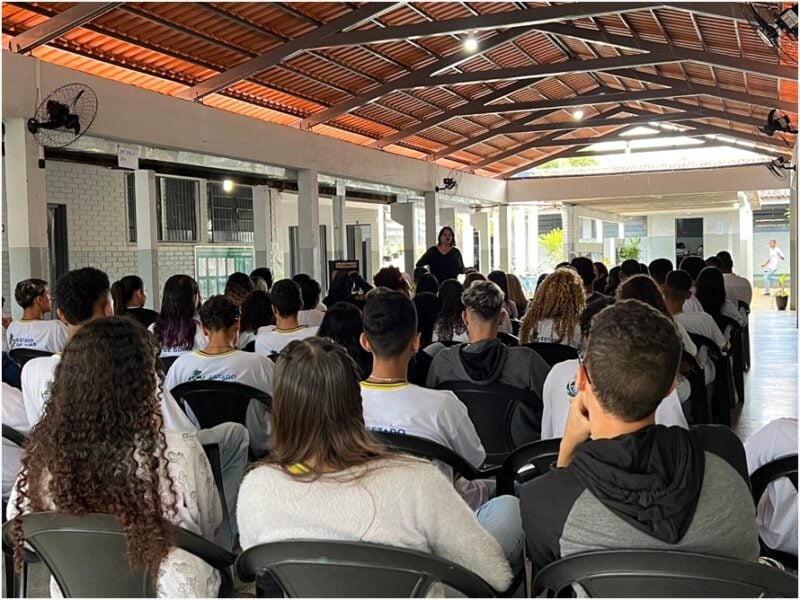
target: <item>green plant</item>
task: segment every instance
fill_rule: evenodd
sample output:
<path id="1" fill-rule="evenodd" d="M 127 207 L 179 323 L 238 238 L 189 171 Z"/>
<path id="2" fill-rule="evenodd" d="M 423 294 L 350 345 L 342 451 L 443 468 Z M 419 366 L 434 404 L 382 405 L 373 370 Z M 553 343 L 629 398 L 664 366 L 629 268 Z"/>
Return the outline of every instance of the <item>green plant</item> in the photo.
<path id="1" fill-rule="evenodd" d="M 631 259 L 639 261 L 641 253 L 640 243 L 641 245 L 641 238 L 631 238 L 622 243 L 624 244 L 617 249 L 617 258 L 618 262 Z"/>
<path id="2" fill-rule="evenodd" d="M 546 233 L 540 234 L 538 238 L 539 245 L 543 247 L 547 255 L 547 261 L 553 265 L 563 261 L 565 256 L 564 249 L 564 231 L 560 228 L 556 228 Z"/>
<path id="3" fill-rule="evenodd" d="M 778 282 L 780 286 L 780 290 L 776 294 L 776 296 L 785 297 L 789 295 L 785 288 L 786 283 L 788 274 L 784 273 L 778 278 Z"/>
<path id="4" fill-rule="evenodd" d="M 577 157 L 561 158 L 553 160 L 538 167 L 540 169 L 554 169 L 563 168 L 586 167 L 595 166 L 598 164 L 598 160 L 594 157 L 590 156 Z"/>

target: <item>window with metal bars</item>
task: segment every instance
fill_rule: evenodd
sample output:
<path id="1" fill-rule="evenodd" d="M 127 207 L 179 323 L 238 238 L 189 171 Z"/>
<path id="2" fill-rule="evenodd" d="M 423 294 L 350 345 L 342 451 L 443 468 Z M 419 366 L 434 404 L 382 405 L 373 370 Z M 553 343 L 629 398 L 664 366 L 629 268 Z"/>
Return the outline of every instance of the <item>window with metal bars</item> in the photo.
<path id="1" fill-rule="evenodd" d="M 230 192 L 225 191 L 222 184 L 210 181 L 207 185 L 208 205 L 208 225 L 209 241 L 214 242 L 225 242 L 254 243 L 254 226 L 253 195 L 252 188 L 248 186 L 238 185 Z"/>
<path id="2" fill-rule="evenodd" d="M 753 232 L 769 232 L 790 231 L 790 227 L 789 218 L 787 214 L 788 205 L 771 205 L 753 211 Z"/>
<path id="3" fill-rule="evenodd" d="M 167 177 L 156 177 L 156 184 L 157 200 L 156 207 L 158 226 L 158 240 L 168 242 L 188 242 L 197 241 L 197 219 L 196 215 L 197 199 L 199 195 L 199 184 L 196 180 Z"/>
<path id="4" fill-rule="evenodd" d="M 137 242 L 136 215 L 135 179 L 134 173 L 126 173 L 125 176 L 126 196 L 128 224 L 128 240 L 133 243 Z"/>

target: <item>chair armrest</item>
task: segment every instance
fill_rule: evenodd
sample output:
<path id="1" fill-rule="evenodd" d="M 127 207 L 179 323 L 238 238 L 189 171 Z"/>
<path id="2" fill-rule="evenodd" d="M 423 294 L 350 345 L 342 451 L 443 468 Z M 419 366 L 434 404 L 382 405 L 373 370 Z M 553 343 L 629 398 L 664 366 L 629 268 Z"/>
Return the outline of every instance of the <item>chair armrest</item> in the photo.
<path id="1" fill-rule="evenodd" d="M 220 570 L 226 570 L 234 564 L 236 555 L 192 532 L 183 528 L 175 527 L 177 534 L 176 546 L 181 548 L 199 557 L 213 567 Z"/>

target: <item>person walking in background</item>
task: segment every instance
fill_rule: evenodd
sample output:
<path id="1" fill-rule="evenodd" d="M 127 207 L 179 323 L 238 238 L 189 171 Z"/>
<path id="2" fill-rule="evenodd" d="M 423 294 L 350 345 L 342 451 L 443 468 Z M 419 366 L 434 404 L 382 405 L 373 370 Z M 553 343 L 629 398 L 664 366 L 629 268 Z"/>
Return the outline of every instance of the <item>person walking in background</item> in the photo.
<path id="1" fill-rule="evenodd" d="M 771 295 L 771 280 L 777 269 L 779 263 L 785 259 L 784 255 L 778 246 L 775 239 L 771 239 L 769 242 L 769 258 L 760 266 L 764 268 L 764 295 L 767 296 Z"/>

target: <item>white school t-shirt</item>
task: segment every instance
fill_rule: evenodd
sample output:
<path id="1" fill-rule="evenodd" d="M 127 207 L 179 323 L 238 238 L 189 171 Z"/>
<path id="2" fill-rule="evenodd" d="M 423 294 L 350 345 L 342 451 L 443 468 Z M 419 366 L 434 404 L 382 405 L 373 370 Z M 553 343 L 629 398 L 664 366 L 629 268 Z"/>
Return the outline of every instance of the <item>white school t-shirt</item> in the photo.
<path id="1" fill-rule="evenodd" d="M 236 345 L 239 350 L 243 349 L 251 342 L 255 340 L 255 332 L 251 331 L 245 332 L 240 331 L 238 337 Z"/>
<path id="2" fill-rule="evenodd" d="M 543 389 L 543 409 L 541 435 L 541 439 L 557 438 L 562 437 L 566 425 L 570 402 L 578 393 L 575 384 L 576 375 L 579 364 L 577 358 L 554 364 L 545 381 Z M 668 426 L 676 425 L 688 429 L 688 425 L 680 403 L 677 390 L 673 390 L 669 395 L 662 400 L 655 412 L 655 423 Z"/>
<path id="3" fill-rule="evenodd" d="M 769 484 L 767 491 L 758 502 L 757 520 L 760 536 L 770 548 L 797 555 L 798 547 L 798 492 L 787 478 L 781 478 Z M 798 420 L 794 418 L 781 418 L 771 422 L 749 437 L 744 444 L 748 466 L 748 471 L 751 475 L 758 468 L 777 459 L 797 453 L 798 437 Z"/>
<path id="4" fill-rule="evenodd" d="M 259 328 L 256 337 L 255 352 L 264 356 L 268 356 L 279 353 L 291 342 L 295 340 L 300 340 L 317 335 L 318 327 L 312 326 L 300 326 L 291 330 L 286 331 L 277 329 L 274 325 Z"/>
<path id="5" fill-rule="evenodd" d="M 703 306 L 697 298 L 693 294 L 683 303 L 682 309 L 685 313 L 704 312 Z M 692 293 L 694 292 L 694 288 L 692 288 Z"/>
<path id="6" fill-rule="evenodd" d="M 31 320 L 15 320 L 10 323 L 6 331 L 8 349 L 23 348 L 44 351 L 54 353 L 62 350 L 68 339 L 68 329 L 60 320 L 49 320 L 33 319 Z"/>
<path id="7" fill-rule="evenodd" d="M 520 340 L 521 343 L 526 343 L 529 341 L 539 343 L 556 343 L 570 346 L 576 349 L 580 348 L 582 338 L 579 324 L 575 326 L 572 336 L 568 339 L 559 339 L 558 335 L 555 330 L 555 324 L 553 319 L 546 318 L 539 320 L 536 327 L 537 337 L 534 341 L 533 337 L 529 340 Z"/>
<path id="8" fill-rule="evenodd" d="M 319 327 L 326 313 L 316 309 L 311 310 L 302 310 L 297 313 L 297 320 L 300 325 Z"/>
<path id="9" fill-rule="evenodd" d="M 13 428 L 26 436 L 32 428 L 27 418 L 21 391 L 3 382 L 2 387 L 2 423 Z M 2 442 L 2 499 L 8 499 L 21 466 L 22 449 L 4 438 Z"/>
<path id="10" fill-rule="evenodd" d="M 180 356 L 172 365 L 166 375 L 164 385 L 165 389 L 171 390 L 179 384 L 197 380 L 234 382 L 250 386 L 272 396 L 274 364 L 271 360 L 258 354 L 236 350 L 216 355 L 206 354 L 198 349 Z M 250 446 L 255 455 L 261 456 L 268 450 L 272 427 L 270 416 L 265 404 L 257 400 L 251 400 L 246 416 L 246 425 L 250 435 Z"/>
<path id="11" fill-rule="evenodd" d="M 180 356 L 182 354 L 196 350 L 204 350 L 208 344 L 208 339 L 203 332 L 202 326 L 199 320 L 195 319 L 196 330 L 194 336 L 192 348 L 184 347 L 166 347 L 162 346 L 159 356 L 164 357 Z M 153 323 L 147 328 L 151 333 L 155 333 L 155 323 Z"/>
<path id="12" fill-rule="evenodd" d="M 23 402 L 29 423 L 33 426 L 40 420 L 44 412 L 45 404 L 49 401 L 56 367 L 60 361 L 61 355 L 55 354 L 51 356 L 32 359 L 25 364 L 22 373 L 22 386 Z M 161 409 L 164 429 L 182 432 L 195 432 L 198 428 L 186 415 L 165 387 L 161 400 Z"/>
<path id="13" fill-rule="evenodd" d="M 752 302 L 752 286 L 749 280 L 734 273 L 724 273 L 723 275 L 726 294 L 727 297 L 736 302 L 738 308 L 738 301 L 746 302 L 749 306 Z"/>

